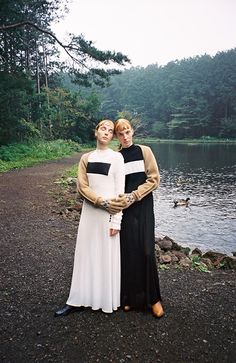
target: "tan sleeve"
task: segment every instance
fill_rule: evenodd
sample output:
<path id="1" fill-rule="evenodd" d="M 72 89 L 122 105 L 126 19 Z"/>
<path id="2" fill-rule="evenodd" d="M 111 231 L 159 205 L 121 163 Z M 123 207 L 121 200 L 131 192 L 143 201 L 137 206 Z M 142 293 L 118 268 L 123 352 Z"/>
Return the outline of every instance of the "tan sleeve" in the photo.
<path id="1" fill-rule="evenodd" d="M 81 196 L 95 205 L 97 205 L 98 201 L 102 201 L 102 198 L 97 195 L 89 186 L 89 183 L 86 170 L 87 170 L 88 158 L 90 153 L 86 153 L 81 157 L 78 168 L 77 183 L 77 189 Z"/>
<path id="2" fill-rule="evenodd" d="M 158 166 L 154 155 L 150 147 L 142 145 L 139 145 L 141 148 L 143 154 L 144 160 L 145 170 L 147 177 L 146 181 L 142 184 L 134 191 L 132 192 L 134 193 L 137 200 L 141 200 L 143 198 L 158 187 L 160 183 L 160 176 Z"/>

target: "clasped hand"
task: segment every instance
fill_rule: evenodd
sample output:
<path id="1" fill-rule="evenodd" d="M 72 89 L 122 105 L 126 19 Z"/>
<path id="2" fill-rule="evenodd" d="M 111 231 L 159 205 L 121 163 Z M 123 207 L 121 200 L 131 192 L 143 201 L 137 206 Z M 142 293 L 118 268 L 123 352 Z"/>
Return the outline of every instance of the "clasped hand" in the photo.
<path id="1" fill-rule="evenodd" d="M 124 193 L 126 194 L 121 194 L 116 198 L 110 199 L 105 202 L 106 206 L 105 208 L 109 213 L 113 215 L 117 213 L 118 213 L 124 209 L 128 208 L 129 206 L 135 202 L 135 197 L 133 193 Z"/>

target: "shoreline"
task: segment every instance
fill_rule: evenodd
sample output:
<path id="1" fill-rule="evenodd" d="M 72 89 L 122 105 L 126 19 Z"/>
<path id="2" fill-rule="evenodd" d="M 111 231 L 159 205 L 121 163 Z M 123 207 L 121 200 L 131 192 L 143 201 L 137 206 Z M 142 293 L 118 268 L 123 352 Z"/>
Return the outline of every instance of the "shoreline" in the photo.
<path id="1" fill-rule="evenodd" d="M 193 269 L 203 272 L 209 272 L 215 269 L 231 269 L 236 270 L 236 251 L 232 251 L 231 255 L 211 249 L 202 250 L 196 247 L 191 249 L 190 247 L 181 245 L 173 239 L 167 236 L 162 237 L 155 237 L 155 252 L 157 263 L 160 269 L 168 269 L 174 267 L 174 268 Z M 59 214 L 64 218 L 70 220 L 78 225 L 80 217 L 80 213 L 83 199 L 75 191 L 76 178 L 69 177 L 64 180 L 63 183 L 55 182 L 57 186 L 54 195 L 57 200 L 57 202 L 55 213 Z"/>
<path id="2" fill-rule="evenodd" d="M 202 251 L 202 253 L 205 253 L 209 251 L 212 251 L 220 253 L 225 254 L 232 257 L 234 252 L 235 252 L 236 250 L 236 245 L 235 247 L 235 251 L 234 251 L 232 247 L 232 251 L 224 250 L 224 248 L 217 247 L 206 245 L 201 244 L 197 243 L 195 245 L 192 241 L 191 243 L 183 242 L 178 241 L 177 243 L 183 248 L 190 248 L 190 251 L 192 251 L 197 248 L 198 249 Z M 156 239 L 160 238 L 161 239 L 165 237 L 165 236 L 169 236 L 167 237 L 170 238 L 175 241 L 176 240 L 175 238 L 170 236 L 163 233 L 158 233 L 160 234 L 156 235 L 155 236 Z"/>
<path id="3" fill-rule="evenodd" d="M 167 236 L 162 237 L 164 238 L 155 238 L 155 248 L 156 258 L 159 265 L 165 268 L 169 268 L 169 266 L 177 266 L 183 268 L 195 269 L 204 272 L 209 272 L 214 269 L 231 269 L 236 270 L 236 252 L 232 252 L 232 256 L 227 254 L 210 249 L 205 252 L 197 248 L 192 249 L 188 247 L 184 247 L 175 242 L 174 240 Z"/>

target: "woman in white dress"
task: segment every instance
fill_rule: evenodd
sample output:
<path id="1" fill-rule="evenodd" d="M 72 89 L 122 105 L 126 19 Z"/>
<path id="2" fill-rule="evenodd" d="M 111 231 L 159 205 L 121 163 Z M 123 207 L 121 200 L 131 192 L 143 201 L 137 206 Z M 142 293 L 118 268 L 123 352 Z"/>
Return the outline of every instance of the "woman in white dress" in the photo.
<path id="1" fill-rule="evenodd" d="M 95 134 L 97 141 L 97 149 L 82 156 L 79 164 L 78 179 L 78 189 L 85 198 L 83 204 L 78 231 L 74 261 L 74 265 L 71 286 L 69 296 L 65 306 L 61 309 L 55 312 L 55 316 L 65 316 L 72 312 L 78 311 L 83 307 L 90 307 L 94 310 L 102 309 L 103 312 L 110 313 L 118 309 L 120 305 L 120 238 L 119 233 L 122 215 L 122 212 L 112 215 L 109 206 L 109 200 L 124 192 L 125 175 L 123 158 L 121 154 L 108 148 L 109 142 L 113 139 L 114 126 L 113 122 L 109 120 L 103 120 L 96 127 Z M 86 184 L 86 188 L 81 187 Z"/>

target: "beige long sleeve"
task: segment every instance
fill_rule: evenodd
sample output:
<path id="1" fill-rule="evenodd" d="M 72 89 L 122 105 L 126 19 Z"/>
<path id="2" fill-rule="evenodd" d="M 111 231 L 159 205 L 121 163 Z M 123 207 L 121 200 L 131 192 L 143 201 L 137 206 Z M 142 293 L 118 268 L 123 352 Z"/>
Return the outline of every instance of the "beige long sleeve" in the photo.
<path id="1" fill-rule="evenodd" d="M 90 153 L 86 153 L 81 157 L 78 168 L 77 185 L 77 189 L 81 196 L 83 197 L 92 203 L 92 204 L 97 205 L 98 201 L 103 199 L 99 196 L 90 188 L 86 171 L 87 170 L 88 158 Z"/>
<path id="2" fill-rule="evenodd" d="M 138 201 L 145 197 L 147 195 L 158 187 L 160 183 L 160 175 L 157 163 L 154 155 L 150 147 L 142 145 L 139 145 L 141 148 L 143 154 L 144 160 L 145 170 L 147 177 L 146 181 L 142 184 L 135 190 L 132 192 L 136 195 L 135 196 Z"/>

